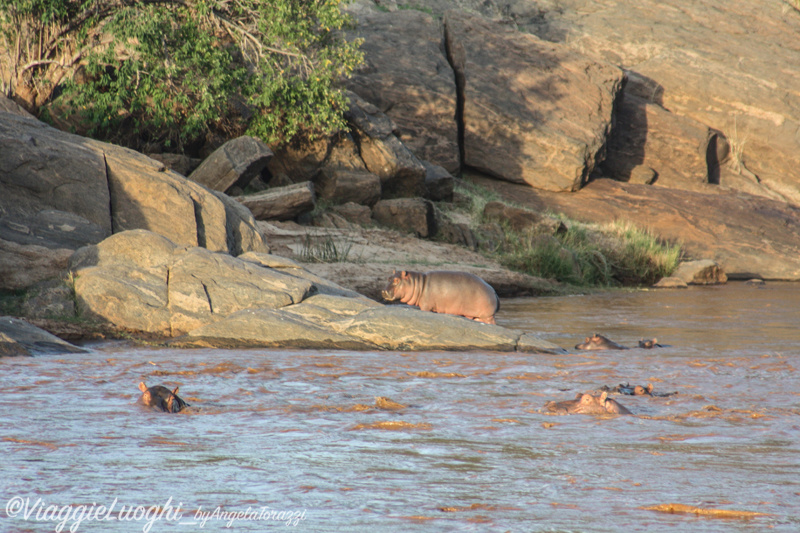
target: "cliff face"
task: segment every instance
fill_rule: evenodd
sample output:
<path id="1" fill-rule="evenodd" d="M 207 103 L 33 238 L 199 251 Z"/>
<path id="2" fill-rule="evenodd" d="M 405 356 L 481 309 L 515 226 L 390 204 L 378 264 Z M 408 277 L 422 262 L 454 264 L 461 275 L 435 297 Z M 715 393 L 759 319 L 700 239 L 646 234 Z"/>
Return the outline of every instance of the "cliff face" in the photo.
<path id="1" fill-rule="evenodd" d="M 485 177 L 483 183 L 508 199 L 542 211 L 562 212 L 586 223 L 627 219 L 685 247 L 692 257 L 716 259 L 733 278 L 756 276 L 775 279 L 800 279 L 797 265 L 800 194 L 800 83 L 800 12 L 789 2 L 657 0 L 607 2 L 598 0 L 452 0 L 377 2 L 358 0 L 350 8 L 360 22 L 356 34 L 365 39 L 366 64 L 349 83 L 350 88 L 385 112 L 397 125 L 396 133 L 419 157 L 452 170 Z"/>
<path id="2" fill-rule="evenodd" d="M 788 2 L 657 0 L 607 2 L 595 0 L 452 0 L 380 2 L 382 10 L 369 0 L 360 0 L 351 7 L 360 24 L 357 34 L 364 38 L 368 64 L 349 82 L 352 89 L 374 103 L 397 123 L 402 138 L 423 158 L 452 170 L 455 150 L 461 150 L 460 166 L 474 168 L 495 177 L 547 190 L 575 190 L 597 176 L 711 193 L 725 187 L 800 205 L 800 149 L 800 74 L 794 66 L 800 63 L 800 12 Z M 554 175 L 577 179 L 553 179 Z"/>

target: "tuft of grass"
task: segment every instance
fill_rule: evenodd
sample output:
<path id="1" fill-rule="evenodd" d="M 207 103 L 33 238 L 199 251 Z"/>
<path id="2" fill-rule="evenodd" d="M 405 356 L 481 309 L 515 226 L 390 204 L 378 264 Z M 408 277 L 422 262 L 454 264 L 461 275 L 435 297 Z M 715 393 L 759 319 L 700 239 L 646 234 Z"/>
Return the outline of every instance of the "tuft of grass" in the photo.
<path id="1" fill-rule="evenodd" d="M 454 188 L 455 195 L 454 202 L 456 208 L 466 212 L 471 218 L 477 221 L 482 221 L 484 208 L 489 202 L 501 200 L 498 194 L 477 184 L 462 180 L 456 180 Z"/>
<path id="2" fill-rule="evenodd" d="M 349 256 L 352 250 L 353 243 L 345 241 L 338 242 L 329 235 L 319 238 L 314 238 L 310 235 L 306 233 L 301 254 L 302 260 L 311 263 L 321 263 L 344 262 L 352 261 Z"/>

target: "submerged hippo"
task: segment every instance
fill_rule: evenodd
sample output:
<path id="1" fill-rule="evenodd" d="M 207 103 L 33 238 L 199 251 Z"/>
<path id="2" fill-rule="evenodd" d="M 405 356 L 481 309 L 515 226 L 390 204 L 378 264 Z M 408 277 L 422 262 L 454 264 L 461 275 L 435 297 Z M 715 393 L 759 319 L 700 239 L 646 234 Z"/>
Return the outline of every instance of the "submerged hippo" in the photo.
<path id="1" fill-rule="evenodd" d="M 652 396 L 653 394 L 654 387 L 652 383 L 648 383 L 645 387 L 640 385 L 632 386 L 629 384 L 621 384 L 615 387 L 603 386 L 599 390 L 618 394 L 633 395 L 648 395 Z"/>
<path id="2" fill-rule="evenodd" d="M 614 400 L 609 398 L 606 392 L 602 392 L 600 396 L 596 396 L 586 393 L 578 393 L 575 399 L 560 402 L 550 401 L 544 406 L 547 411 L 559 414 L 616 414 L 627 415 L 632 414 L 629 410 Z"/>
<path id="3" fill-rule="evenodd" d="M 575 348 L 581 350 L 622 350 L 629 349 L 628 347 L 621 345 L 601 335 L 595 334 L 591 337 L 586 337 L 584 342 L 576 345 Z"/>
<path id="4" fill-rule="evenodd" d="M 656 338 L 648 340 L 639 340 L 638 345 L 639 348 L 649 349 L 667 347 L 667 345 L 659 344 Z"/>
<path id="5" fill-rule="evenodd" d="M 144 382 L 139 382 L 139 389 L 143 392 L 140 401 L 145 405 L 165 412 L 174 413 L 179 412 L 189 405 L 178 396 L 177 397 L 178 387 L 171 391 L 164 386 L 158 385 L 148 388 Z"/>
<path id="6" fill-rule="evenodd" d="M 494 289 L 479 277 L 465 272 L 435 271 L 424 273 L 409 271 L 396 272 L 395 270 L 382 294 L 383 298 L 388 301 L 396 301 L 417 306 L 422 310 L 463 316 L 478 321 L 495 325 L 495 315 L 499 307 L 499 300 Z"/>

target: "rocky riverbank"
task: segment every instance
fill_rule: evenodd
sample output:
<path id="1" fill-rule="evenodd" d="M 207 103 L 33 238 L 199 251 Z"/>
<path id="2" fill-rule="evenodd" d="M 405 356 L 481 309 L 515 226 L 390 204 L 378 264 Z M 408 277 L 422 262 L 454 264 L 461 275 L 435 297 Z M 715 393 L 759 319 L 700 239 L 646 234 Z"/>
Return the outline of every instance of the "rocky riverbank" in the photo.
<path id="1" fill-rule="evenodd" d="M 6 99 L 0 101 L 0 291 L 27 291 L 24 316 L 71 339 L 85 336 L 131 334 L 188 346 L 342 347 L 355 349 L 558 350 L 531 334 L 379 304 L 379 291 L 392 270 L 463 269 L 485 278 L 502 297 L 564 293 L 558 283 L 509 271 L 479 251 L 493 247 L 503 223 L 552 236 L 564 229 L 556 213 L 584 222 L 629 221 L 684 249 L 687 259 L 709 261 L 713 279 L 800 280 L 800 181 L 797 177 L 800 94 L 791 90 L 797 80 L 783 65 L 800 63 L 800 48 L 789 45 L 800 32 L 800 12 L 777 0 L 757 5 L 737 0 L 713 8 L 686 0 L 621 2 L 602 9 L 597 1 L 526 2 L 440 1 L 425 3 L 358 0 L 349 8 L 360 23 L 350 36 L 364 38 L 365 65 L 351 80 L 347 130 L 315 143 L 273 149 L 248 136 L 210 145 L 205 161 L 169 154 L 143 154 L 61 131 L 40 122 Z M 462 177 L 496 194 L 479 227 L 447 210 Z M 322 252 L 349 256 L 319 261 Z M 29 341 L 20 354 L 38 350 Z M 701 273 L 688 282 L 707 282 Z M 737 35 L 748 31 L 746 47 Z"/>

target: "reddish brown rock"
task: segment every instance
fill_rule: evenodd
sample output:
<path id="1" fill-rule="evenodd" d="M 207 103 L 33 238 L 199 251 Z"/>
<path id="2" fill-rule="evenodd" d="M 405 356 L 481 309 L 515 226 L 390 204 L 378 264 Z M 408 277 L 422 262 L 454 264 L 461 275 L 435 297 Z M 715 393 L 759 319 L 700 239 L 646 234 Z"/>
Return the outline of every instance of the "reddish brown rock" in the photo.
<path id="1" fill-rule="evenodd" d="M 441 166 L 451 173 L 459 170 L 457 131 L 454 115 L 456 107 L 456 92 L 453 74 L 442 48 L 442 29 L 439 20 L 418 10 L 402 10 L 388 13 L 365 10 L 356 14 L 360 24 L 351 36 L 366 39 L 361 48 L 365 54 L 365 63 L 347 82 L 348 88 L 376 106 L 395 122 L 399 139 L 419 158 Z"/>
<path id="2" fill-rule="evenodd" d="M 562 212 L 569 217 L 582 222 L 608 223 L 617 220 L 627 220 L 642 228 L 648 228 L 661 238 L 674 243 L 680 243 L 689 257 L 704 257 L 715 261 L 730 279 L 749 279 L 755 277 L 770 280 L 800 280 L 800 239 L 800 208 L 778 201 L 728 190 L 712 194 L 618 182 L 608 179 L 596 180 L 574 194 L 558 194 L 532 190 L 526 187 L 483 178 L 476 181 L 500 194 L 505 199 L 523 204 L 540 211 Z"/>
<path id="3" fill-rule="evenodd" d="M 446 12 L 444 23 L 448 56 L 456 74 L 459 96 L 464 107 L 456 113 L 463 126 L 463 163 L 497 178 L 517 183 L 527 183 L 536 188 L 554 191 L 570 191 L 579 189 L 602 156 L 602 152 L 611 123 L 613 103 L 623 79 L 622 71 L 607 63 L 593 61 L 561 44 L 543 41 L 532 35 L 519 32 L 512 26 L 492 22 L 454 10 Z"/>

